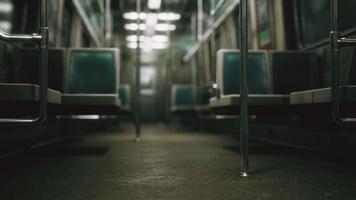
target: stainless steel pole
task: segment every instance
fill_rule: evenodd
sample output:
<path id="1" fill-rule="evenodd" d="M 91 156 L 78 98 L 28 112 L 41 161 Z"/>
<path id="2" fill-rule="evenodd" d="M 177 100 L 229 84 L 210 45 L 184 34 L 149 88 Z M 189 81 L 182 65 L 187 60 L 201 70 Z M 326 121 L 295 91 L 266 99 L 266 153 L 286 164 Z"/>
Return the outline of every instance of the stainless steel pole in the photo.
<path id="1" fill-rule="evenodd" d="M 240 63 L 241 68 L 240 75 L 240 95 L 241 99 L 240 106 L 240 156 L 241 168 L 240 175 L 246 177 L 244 176 L 248 176 L 249 166 L 249 141 L 248 118 L 248 88 L 247 71 L 248 37 L 248 27 L 247 20 L 248 22 L 247 10 L 248 6 L 247 5 L 247 0 L 240 0 L 239 13 L 239 17 L 240 25 L 239 29 L 240 35 L 239 33 L 240 47 L 240 56 L 241 54 Z"/>
<path id="2" fill-rule="evenodd" d="M 135 95 L 135 114 L 134 112 L 135 120 L 135 134 L 136 142 L 140 142 L 141 132 L 141 128 L 140 109 L 140 70 L 141 62 L 140 37 L 140 27 L 141 19 L 140 21 L 141 5 L 141 0 L 137 0 L 136 3 L 137 20 L 136 19 L 137 27 L 136 33 L 137 39 L 136 57 L 136 61 L 135 80 Z"/>
<path id="3" fill-rule="evenodd" d="M 47 10 L 47 0 L 41 0 L 40 3 L 40 26 L 39 31 L 42 37 L 41 41 L 39 45 L 39 60 L 40 68 L 39 72 L 40 82 L 40 111 L 44 116 L 44 121 L 47 117 L 47 101 L 48 79 L 48 36 L 49 32 L 48 31 Z"/>

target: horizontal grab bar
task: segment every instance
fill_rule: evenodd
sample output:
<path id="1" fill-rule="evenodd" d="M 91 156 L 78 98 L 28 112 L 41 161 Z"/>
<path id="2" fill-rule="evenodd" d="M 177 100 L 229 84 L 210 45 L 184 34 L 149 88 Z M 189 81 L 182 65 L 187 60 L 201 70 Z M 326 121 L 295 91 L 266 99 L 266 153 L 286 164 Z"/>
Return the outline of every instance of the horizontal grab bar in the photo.
<path id="1" fill-rule="evenodd" d="M 344 47 L 349 46 L 356 46 L 356 39 L 352 38 L 340 38 L 338 41 L 340 45 L 340 46 Z"/>
<path id="2" fill-rule="evenodd" d="M 0 29 L 0 40 L 2 40 L 8 42 L 40 42 L 42 38 L 42 36 L 38 34 L 34 33 L 35 34 L 10 34 Z"/>

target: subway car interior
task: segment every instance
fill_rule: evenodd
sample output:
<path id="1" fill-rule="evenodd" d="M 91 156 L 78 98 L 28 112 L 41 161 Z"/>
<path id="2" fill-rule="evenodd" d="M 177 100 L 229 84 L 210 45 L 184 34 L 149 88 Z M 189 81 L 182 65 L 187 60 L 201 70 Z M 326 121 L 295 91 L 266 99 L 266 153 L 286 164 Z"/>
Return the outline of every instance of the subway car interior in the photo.
<path id="1" fill-rule="evenodd" d="M 148 199 L 240 199 L 244 200 L 271 199 L 321 199 L 356 199 L 356 89 L 356 1 L 352 0 L 25 0 L 0 0 L 0 199 L 59 199 Z"/>

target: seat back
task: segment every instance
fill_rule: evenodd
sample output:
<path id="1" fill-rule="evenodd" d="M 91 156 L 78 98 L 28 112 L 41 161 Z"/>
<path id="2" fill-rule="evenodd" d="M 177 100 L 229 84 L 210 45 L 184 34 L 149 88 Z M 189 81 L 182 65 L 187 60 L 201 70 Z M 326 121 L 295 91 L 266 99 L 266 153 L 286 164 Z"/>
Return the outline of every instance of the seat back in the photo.
<path id="1" fill-rule="evenodd" d="M 356 52 L 355 48 L 352 48 L 351 53 L 352 51 L 351 55 L 351 59 L 349 60 L 351 60 L 348 66 L 347 81 L 347 85 L 356 85 Z"/>
<path id="2" fill-rule="evenodd" d="M 239 50 L 219 50 L 217 54 L 217 83 L 220 90 L 220 95 L 240 94 L 240 54 Z M 248 53 L 247 64 L 247 73 L 248 79 L 249 93 L 254 94 L 266 94 L 270 93 L 270 78 L 268 66 L 267 55 L 266 51 L 251 51 Z"/>
<path id="3" fill-rule="evenodd" d="M 67 67 L 65 75 L 65 93 L 98 94 L 113 94 L 118 93 L 119 85 L 119 49 L 115 48 L 70 48 L 68 51 L 68 60 Z"/>
<path id="4" fill-rule="evenodd" d="M 121 103 L 121 105 L 125 107 L 130 107 L 130 99 L 131 101 L 130 92 L 130 86 L 127 84 L 120 84 L 118 94 L 119 92 L 119 96 Z"/>
<path id="5" fill-rule="evenodd" d="M 8 49 L 6 44 L 1 42 L 0 43 L 0 83 L 4 83 L 9 81 L 10 79 L 8 65 Z"/>
<path id="6" fill-rule="evenodd" d="M 39 53 L 37 49 L 31 48 L 24 48 L 18 50 L 15 63 L 17 82 L 26 83 L 39 84 Z M 63 79 L 65 67 L 66 57 L 66 52 L 67 52 L 65 48 L 49 48 L 48 51 L 48 86 L 49 88 L 57 90 L 61 92 L 63 91 Z"/>
<path id="7" fill-rule="evenodd" d="M 192 85 L 173 85 L 172 88 L 172 105 L 177 106 L 190 106 L 194 105 L 194 99 L 193 95 L 194 89 Z"/>
<path id="8" fill-rule="evenodd" d="M 201 86 L 198 90 L 197 92 L 198 96 L 197 100 L 198 104 L 203 105 L 207 105 L 209 104 L 209 100 L 212 96 L 212 94 L 210 86 Z"/>
<path id="9" fill-rule="evenodd" d="M 311 89 L 315 89 L 320 87 L 320 83 L 318 75 L 318 70 L 317 57 L 316 53 L 312 52 L 288 51 L 270 51 L 269 54 L 270 62 L 272 73 L 272 78 L 273 94 L 288 94 L 295 91 L 299 91 Z"/>

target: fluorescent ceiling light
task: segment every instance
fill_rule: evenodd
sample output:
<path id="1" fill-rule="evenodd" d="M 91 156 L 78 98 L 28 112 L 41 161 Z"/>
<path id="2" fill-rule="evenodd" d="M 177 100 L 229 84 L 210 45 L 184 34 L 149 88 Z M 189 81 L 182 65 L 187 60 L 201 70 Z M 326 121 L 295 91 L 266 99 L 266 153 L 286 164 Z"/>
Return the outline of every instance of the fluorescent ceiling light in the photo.
<path id="1" fill-rule="evenodd" d="M 127 12 L 129 13 L 124 13 L 123 17 L 126 19 L 131 20 L 137 20 L 138 17 L 138 15 L 141 20 L 142 20 L 146 19 L 146 13 L 141 12 L 139 15 L 136 13 L 138 12 Z"/>
<path id="2" fill-rule="evenodd" d="M 151 9 L 156 9 L 156 10 L 160 9 L 161 5 L 161 0 L 149 0 L 148 3 L 148 8 Z"/>
<path id="3" fill-rule="evenodd" d="M 152 40 L 153 42 L 157 42 L 164 43 L 169 41 L 168 37 L 165 35 L 154 35 L 153 37 L 152 35 Z"/>
<path id="4" fill-rule="evenodd" d="M 139 43 L 140 48 L 145 49 L 164 49 L 168 48 L 168 43 L 151 42 L 149 47 L 145 47 L 145 44 L 148 45 L 148 43 L 141 43 L 140 41 L 140 45 Z M 137 42 L 129 42 L 128 44 L 127 42 L 127 47 L 131 49 L 136 49 L 137 47 Z"/>
<path id="5" fill-rule="evenodd" d="M 147 26 L 154 26 L 156 25 L 158 21 L 157 14 L 153 13 L 149 13 L 148 15 L 147 13 L 146 21 L 145 21 Z"/>
<path id="6" fill-rule="evenodd" d="M 126 41 L 129 42 L 137 42 L 137 35 L 129 35 L 126 37 Z M 144 41 L 145 36 L 141 35 L 139 37 L 140 42 Z"/>
<path id="7" fill-rule="evenodd" d="M 171 12 L 160 12 L 162 13 L 158 13 L 157 16 L 158 20 L 165 21 L 175 21 L 180 19 L 181 17 L 181 15 L 177 13 Z M 124 13 L 123 17 L 128 20 L 137 20 L 137 19 L 139 15 L 140 20 L 145 20 L 150 13 L 146 14 L 148 13 L 141 12 L 138 16 L 137 12 L 126 12 L 128 13 Z"/>
<path id="8" fill-rule="evenodd" d="M 13 5 L 9 2 L 0 2 L 0 13 L 4 13 L 6 14 L 10 13 L 13 9 Z"/>
<path id="9" fill-rule="evenodd" d="M 150 37 L 146 37 L 143 43 L 143 46 L 142 47 L 144 51 L 151 51 L 152 49 L 153 43 Z"/>
<path id="10" fill-rule="evenodd" d="M 169 42 L 169 40 L 167 36 L 165 35 L 153 35 L 151 38 L 153 42 L 159 42 L 163 43 L 165 42 Z M 126 37 L 126 41 L 129 42 L 137 42 L 137 36 L 135 35 L 129 35 Z M 145 40 L 145 36 L 141 35 L 139 37 L 140 42 L 143 42 Z"/>
<path id="11" fill-rule="evenodd" d="M 172 24 L 164 24 L 160 23 L 162 24 L 156 24 L 154 27 L 156 31 L 172 31 L 176 30 L 176 25 Z M 135 23 L 131 23 L 129 24 L 125 24 L 124 28 L 127 30 L 134 31 L 135 31 L 139 28 L 141 31 L 146 30 L 147 27 L 146 24 L 140 24 L 139 26 Z"/>
<path id="12" fill-rule="evenodd" d="M 127 43 L 127 48 L 134 49 L 138 48 L 137 47 L 137 43 L 135 42 L 131 42 Z M 140 48 L 142 48 L 142 44 L 141 46 L 142 43 L 140 43 Z"/>
<path id="13" fill-rule="evenodd" d="M 180 19 L 181 17 L 181 15 L 177 13 L 170 12 L 168 13 L 158 13 L 158 19 L 164 21 L 175 21 Z"/>
<path id="14" fill-rule="evenodd" d="M 140 30 L 144 30 L 146 29 L 146 25 L 145 24 L 141 24 L 138 26 L 139 25 L 135 23 L 131 23 L 129 24 L 125 24 L 124 28 L 127 30 L 135 31 L 139 28 Z"/>
<path id="15" fill-rule="evenodd" d="M 174 31 L 176 28 L 176 26 L 172 24 L 157 24 L 155 27 L 156 31 Z"/>

